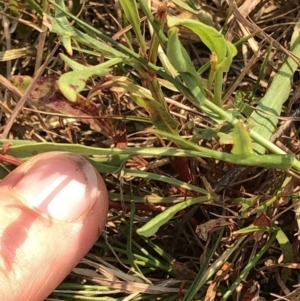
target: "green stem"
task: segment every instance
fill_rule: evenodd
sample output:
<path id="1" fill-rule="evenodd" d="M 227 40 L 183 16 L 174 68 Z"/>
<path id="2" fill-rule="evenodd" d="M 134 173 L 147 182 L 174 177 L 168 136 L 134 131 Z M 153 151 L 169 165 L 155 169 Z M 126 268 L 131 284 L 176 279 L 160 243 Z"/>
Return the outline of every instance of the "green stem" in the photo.
<path id="1" fill-rule="evenodd" d="M 42 15 L 44 11 L 43 10 L 37 2 L 33 0 L 25 0 L 31 7 L 32 8 L 37 11 L 40 15 Z"/>
<path id="2" fill-rule="evenodd" d="M 183 301 L 189 301 L 193 299 L 196 294 L 206 282 L 206 278 L 204 281 L 203 276 L 204 274 L 207 270 L 210 263 L 220 242 L 223 235 L 224 229 L 224 227 L 222 227 L 219 233 L 217 240 L 216 240 L 212 249 L 208 254 L 208 256 L 205 261 L 198 273 L 192 284 L 189 289 L 185 295 L 183 299 Z"/>
<path id="3" fill-rule="evenodd" d="M 243 270 L 228 290 L 222 297 L 220 301 L 226 301 L 232 294 L 235 290 L 238 285 L 244 280 L 246 276 L 249 272 L 255 265 L 257 262 L 261 257 L 268 249 L 274 241 L 276 239 L 276 235 L 277 233 L 275 231 L 269 240 L 254 257 L 245 267 Z"/>
<path id="4" fill-rule="evenodd" d="M 158 21 L 156 20 L 155 19 L 147 4 L 144 0 L 139 0 L 140 5 L 149 22 L 150 22 L 155 32 L 159 38 L 162 45 L 165 49 L 167 48 L 167 44 L 168 40 L 164 33 L 162 28 Z"/>
<path id="5" fill-rule="evenodd" d="M 166 147 L 130 148 L 102 148 L 90 147 L 74 144 L 75 145 L 56 143 L 29 143 L 19 144 L 14 141 L 4 139 L 0 139 L 0 145 L 9 141 L 13 144 L 7 149 L 7 154 L 23 159 L 31 157 L 33 153 L 41 153 L 51 151 L 68 151 L 80 154 L 84 156 L 101 155 L 122 155 L 161 156 L 188 157 L 205 157 L 212 158 L 235 164 L 250 166 L 259 166 L 269 168 L 275 168 L 283 170 L 288 170 L 295 161 L 294 156 L 290 154 L 282 155 L 254 155 L 239 155 L 221 152 L 198 146 L 180 137 L 180 136 L 156 130 L 155 132 L 160 135 L 168 138 L 185 149 L 179 149 Z M 97 162 L 96 158 L 93 158 L 93 162 Z"/>
<path id="6" fill-rule="evenodd" d="M 90 31 L 94 33 L 106 42 L 111 44 L 111 45 L 132 58 L 136 59 L 139 62 L 155 71 L 158 75 L 174 84 L 176 88 L 184 94 L 189 100 L 195 104 L 195 106 L 202 110 L 202 105 L 209 109 L 214 113 L 221 117 L 226 121 L 233 125 L 239 121 L 232 114 L 225 111 L 220 107 L 216 105 L 206 98 L 205 98 L 199 87 L 197 92 L 190 90 L 177 80 L 165 72 L 164 72 L 162 68 L 156 66 L 148 61 L 137 53 L 133 52 L 125 46 L 109 37 L 100 31 L 93 27 L 89 26 L 83 21 L 77 18 L 70 13 L 64 10 L 61 6 L 56 5 L 54 1 L 48 1 L 66 14 L 68 16 L 75 20 L 78 24 L 84 28 L 88 28 Z M 286 154 L 284 151 L 257 133 L 251 130 L 250 135 L 252 139 L 260 144 L 268 150 L 273 153 L 278 154 Z M 292 165 L 298 170 L 300 170 L 300 162 L 296 158 Z"/>
<path id="7" fill-rule="evenodd" d="M 221 71 L 217 71 L 216 74 L 215 78 L 214 95 L 214 102 L 218 107 L 222 108 L 222 95 L 223 77 L 223 72 Z"/>

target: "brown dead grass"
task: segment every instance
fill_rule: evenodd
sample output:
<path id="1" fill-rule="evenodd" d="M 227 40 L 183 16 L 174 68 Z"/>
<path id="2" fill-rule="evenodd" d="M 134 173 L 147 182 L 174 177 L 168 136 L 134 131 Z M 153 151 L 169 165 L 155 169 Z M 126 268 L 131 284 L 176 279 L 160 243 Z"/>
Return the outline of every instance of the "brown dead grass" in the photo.
<path id="1" fill-rule="evenodd" d="M 223 203 L 202 205 L 193 210 L 193 216 L 183 212 L 160 230 L 152 241 L 177 259 L 173 266 L 180 279 L 190 280 L 195 277 L 199 267 L 217 236 L 220 223 L 225 222 L 226 228 L 222 242 L 217 250 L 216 259 L 232 243 L 234 231 L 252 223 L 256 217 L 250 215 L 242 219 L 240 206 L 232 203 L 233 198 L 258 196 L 252 208 L 270 197 L 284 176 L 283 172 L 252 167 L 243 168 L 210 159 L 187 159 L 182 168 L 186 167 L 189 174 L 187 179 L 194 185 L 203 185 L 200 176 L 205 177 L 218 194 L 222 195 Z M 267 66 L 257 86 L 254 99 L 250 105 L 255 106 L 255 99 L 262 96 L 287 55 L 292 31 L 299 16 L 298 1 L 237 1 L 232 17 L 228 19 L 229 7 L 226 1 L 210 1 L 198 0 L 197 4 L 203 8 L 203 17 L 220 30 L 222 27 L 228 40 L 237 41 L 250 34 L 254 36 L 241 46 L 230 71 L 225 79 L 224 104 L 227 108 L 233 107 L 233 98 L 237 90 L 247 92 L 252 91 L 257 81 L 260 68 L 264 56 L 272 43 L 271 52 Z M 145 112 L 132 103 L 128 98 L 108 94 L 95 100 L 100 113 L 113 134 L 105 135 L 79 120 L 76 116 L 58 116 L 57 112 L 42 112 L 25 104 L 14 119 L 7 137 L 11 139 L 27 139 L 39 142 L 44 141 L 70 143 L 107 147 L 113 144 L 120 146 L 124 143 L 130 146 L 159 146 L 166 143 L 145 132 L 146 125 L 132 121 L 124 123 L 117 118 L 121 116 L 146 116 Z M 37 72 L 56 43 L 56 37 L 45 32 L 40 19 L 34 11 L 28 11 L 25 4 L 19 3 L 19 10 L 24 14 L 14 17 L 1 14 L 2 19 L 6 17 L 6 24 L 13 30 L 9 31 L 2 27 L 1 51 L 25 48 L 18 58 L 1 63 L 1 74 L 8 79 L 12 74 L 31 75 Z M 245 282 L 244 290 L 256 281 L 260 284 L 262 297 L 268 300 L 277 300 L 275 296 L 288 296 L 286 300 L 297 300 L 294 285 L 298 283 L 298 269 L 292 269 L 288 279 L 282 280 L 281 250 L 275 242 L 270 250 L 249 274 Z M 106 233 L 112 238 L 108 244 L 115 244 L 103 251 L 97 245 L 87 257 L 90 261 L 80 265 L 83 270 L 77 270 L 69 279 L 75 283 L 80 282 L 84 278 L 90 283 L 98 283 L 94 274 L 88 267 L 98 268 L 99 260 L 98 255 L 127 273 L 126 269 L 115 259 L 126 255 L 110 251 L 116 246 L 118 241 L 126 244 L 128 228 L 120 221 L 123 216 L 127 220 L 129 216 L 126 198 L 124 207 L 118 202 L 113 202 Z M 130 197 L 132 191 L 144 201 L 152 195 L 159 195 L 165 198 L 177 196 L 179 200 L 187 197 L 186 192 L 170 185 L 144 179 L 109 175 L 105 175 L 109 191 Z M 91 1 L 77 12 L 81 18 L 111 36 L 122 39 L 124 33 L 127 29 L 122 28 L 122 12 L 113 0 Z M 295 181 L 291 186 L 282 192 L 282 197 L 272 206 L 268 207 L 265 213 L 273 223 L 277 223 L 284 231 L 293 247 L 294 253 L 293 264 L 299 264 L 299 240 L 295 235 L 298 231 L 295 213 L 289 195 L 298 188 Z M 210 127 L 210 120 L 195 110 L 185 98 L 174 93 L 169 100 L 169 109 L 185 129 L 185 134 L 188 138 L 192 133 L 186 126 L 188 121 L 192 121 L 204 130 Z M 251 236 L 236 255 L 221 282 L 221 291 L 234 280 L 252 255 L 256 253 L 266 241 L 266 236 L 255 238 Z M 127 166 L 164 175 L 178 176 L 177 160 L 154 158 L 135 158 L 128 161 Z M 299 151 L 298 121 L 282 118 L 277 132 L 281 133 L 273 138 L 277 145 L 297 155 Z M 190 32 L 182 32 L 183 41 L 198 68 L 210 58 L 207 50 Z M 15 108 L 19 97 L 10 93 L 2 85 L 1 90 L 1 133 L 7 126 L 7 121 Z M 299 74 L 295 73 L 293 87 L 283 117 L 299 117 Z M 137 204 L 136 222 L 163 210 L 167 205 L 162 199 L 158 204 Z M 51 58 L 43 75 L 57 77 L 65 71 L 65 67 L 56 54 L 64 51 L 61 45 Z M 140 290 L 127 278 L 127 293 L 123 293 L 124 289 L 107 283 L 113 289 L 119 290 L 117 297 Z M 168 273 L 151 271 L 148 276 L 154 282 L 168 278 Z M 76 54 L 75 57 L 80 63 L 97 64 L 96 58 Z M 212 138 L 206 145 L 216 150 L 225 149 L 216 138 Z M 169 13 L 186 17 L 187 13 L 179 10 L 174 4 L 169 3 Z M 91 89 L 99 79 L 88 82 L 87 90 Z M 153 12 L 158 8 L 159 1 L 153 1 Z M 201 240 L 195 233 L 196 227 L 201 234 Z M 135 236 L 135 240 L 147 247 L 139 238 Z M 231 300 L 236 300 L 237 296 L 233 296 Z M 190 196 L 197 196 L 193 192 Z"/>

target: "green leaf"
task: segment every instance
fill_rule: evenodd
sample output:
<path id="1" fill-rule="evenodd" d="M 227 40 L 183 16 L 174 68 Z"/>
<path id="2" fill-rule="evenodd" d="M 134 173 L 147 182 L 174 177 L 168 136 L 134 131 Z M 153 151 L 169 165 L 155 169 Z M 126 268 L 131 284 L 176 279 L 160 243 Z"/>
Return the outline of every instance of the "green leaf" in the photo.
<path id="1" fill-rule="evenodd" d="M 176 27 L 181 25 L 191 30 L 198 35 L 202 42 L 209 48 L 211 52 L 215 52 L 217 54 L 219 61 L 223 61 L 226 55 L 226 42 L 223 35 L 216 30 L 212 27 L 204 24 L 197 20 L 183 19 L 178 17 L 168 16 L 167 22 L 169 27 Z"/>
<path id="2" fill-rule="evenodd" d="M 166 137 L 179 146 L 184 149 L 194 150 L 199 152 L 199 156 L 204 157 L 208 157 L 213 158 L 227 162 L 235 164 L 251 166 L 258 166 L 272 168 L 278 168 L 284 170 L 286 170 L 290 168 L 294 161 L 295 156 L 293 154 L 277 155 L 259 155 L 251 154 L 247 155 L 243 154 L 231 154 L 229 153 L 216 151 L 208 148 L 196 145 L 193 143 L 182 138 L 181 136 L 172 134 L 167 132 L 163 132 L 158 130 L 152 130 L 161 137 L 165 136 Z"/>
<path id="3" fill-rule="evenodd" d="M 157 147 L 114 148 L 102 148 L 90 147 L 74 144 L 50 143 L 36 143 L 25 141 L 10 140 L 4 139 L 0 139 L 0 146 L 3 146 L 3 143 L 7 142 L 11 142 L 12 144 L 7 151 L 7 154 L 23 159 L 31 157 L 33 153 L 39 153 L 49 151 L 71 151 L 85 156 L 98 155 L 124 155 L 159 156 L 194 157 L 208 157 L 232 163 L 243 165 L 258 166 L 262 166 L 287 170 L 294 161 L 294 155 L 245 155 L 237 155 L 219 152 L 211 149 L 197 146 L 190 142 L 185 140 L 177 135 L 172 135 L 168 133 L 155 130 L 155 132 L 162 137 L 165 136 L 177 143 L 183 145 L 182 149 L 167 147 Z"/>
<path id="4" fill-rule="evenodd" d="M 178 126 L 178 122 L 172 117 L 168 111 L 166 111 L 162 105 L 153 99 L 144 97 L 142 98 L 132 93 L 132 97 L 135 102 L 140 106 L 144 108 L 149 112 L 150 116 L 150 120 L 157 129 L 164 131 L 172 132 L 175 133 Z"/>
<path id="5" fill-rule="evenodd" d="M 63 95 L 70 101 L 72 102 L 76 102 L 78 98 L 78 93 L 83 90 L 86 84 L 87 79 L 91 76 L 95 74 L 101 75 L 105 75 L 108 74 L 109 70 L 107 69 L 99 69 L 97 73 L 96 74 L 94 69 L 90 70 L 86 70 L 84 73 L 81 71 L 74 71 L 66 73 L 61 76 L 60 77 L 58 81 L 58 86 Z"/>
<path id="6" fill-rule="evenodd" d="M 234 100 L 233 98 L 234 106 L 238 110 L 242 118 L 242 114 L 243 114 L 248 117 L 252 114 L 253 110 L 253 107 L 249 106 L 254 104 L 253 103 L 249 104 L 247 103 L 249 102 L 245 102 L 245 99 L 249 99 L 251 96 L 252 91 L 246 91 L 236 90 L 235 93 Z"/>
<path id="7" fill-rule="evenodd" d="M 256 232 L 260 231 L 267 232 L 276 232 L 280 229 L 276 226 L 271 227 L 267 226 L 257 226 L 252 224 L 248 226 L 239 230 L 233 232 L 234 235 L 238 235 L 238 234 L 242 235 Z"/>
<path id="8" fill-rule="evenodd" d="M 131 25 L 135 33 L 142 51 L 143 56 L 147 55 L 146 54 L 146 44 L 140 28 L 140 19 L 138 10 L 137 5 L 137 1 L 135 0 L 119 0 L 121 6 L 124 12 L 127 19 Z"/>
<path id="9" fill-rule="evenodd" d="M 180 42 L 178 34 L 178 28 L 171 28 L 168 32 L 167 55 L 169 61 L 175 70 L 179 72 L 181 77 L 185 83 L 188 89 L 195 95 L 197 95 L 196 100 L 197 98 L 197 103 L 193 104 L 200 106 L 202 100 L 205 94 L 204 90 L 205 90 L 202 79 L 197 72 L 187 52 Z"/>
<path id="10" fill-rule="evenodd" d="M 282 230 L 280 229 L 277 233 L 276 238 L 279 244 L 282 251 L 283 257 L 283 262 L 288 263 L 293 261 L 293 248 L 288 238 Z M 282 271 L 282 278 L 284 283 L 286 282 L 291 272 L 291 270 L 287 268 L 283 268 Z"/>
<path id="11" fill-rule="evenodd" d="M 216 240 L 214 241 L 210 250 L 205 258 L 204 262 L 201 265 L 201 267 L 196 277 L 184 296 L 183 301 L 199 300 L 199 298 L 194 298 L 195 296 L 211 278 L 212 276 L 220 270 L 229 257 L 233 255 L 239 249 L 241 244 L 245 240 L 245 236 L 240 238 L 232 245 L 228 248 L 213 262 L 213 255 L 217 249 L 220 245 L 221 240 L 224 230 L 222 227 Z M 205 290 L 208 288 L 204 288 Z"/>
<path id="12" fill-rule="evenodd" d="M 67 39 L 71 38 L 83 44 L 88 46 L 92 49 L 100 52 L 105 54 L 109 58 L 121 58 L 125 60 L 129 60 L 127 56 L 121 52 L 116 50 L 112 47 L 94 38 L 89 35 L 82 32 L 71 25 L 66 18 L 61 17 L 57 20 L 51 16 L 43 13 L 43 24 L 48 27 L 50 31 L 57 34 L 60 38 Z M 73 51 L 68 48 L 68 53 Z M 68 47 L 70 45 L 65 45 Z"/>
<path id="13" fill-rule="evenodd" d="M 43 13 L 43 9 L 41 7 L 36 1 L 32 0 L 25 0 L 25 2 L 27 2 L 31 7 L 33 9 L 39 13 L 41 16 Z"/>
<path id="14" fill-rule="evenodd" d="M 170 28 L 168 32 L 168 38 L 169 38 L 167 46 L 167 56 L 169 60 L 175 69 L 180 72 L 187 73 L 191 74 L 193 77 L 198 78 L 199 76 L 187 52 L 180 42 L 177 28 Z"/>
<path id="15" fill-rule="evenodd" d="M 87 66 L 85 66 L 79 63 L 74 60 L 70 59 L 69 57 L 64 54 L 60 53 L 59 55 L 60 57 L 72 70 L 77 71 L 83 70 L 87 69 Z"/>
<path id="16" fill-rule="evenodd" d="M 78 97 L 78 93 L 83 90 L 89 77 L 96 75 L 105 75 L 109 73 L 109 67 L 121 62 L 122 59 L 112 59 L 104 63 L 94 66 L 90 66 L 88 67 L 80 64 L 70 59 L 64 55 L 60 55 L 62 59 L 72 67 L 75 71 L 68 72 L 59 77 L 58 86 L 63 95 L 71 102 L 76 102 Z"/>
<path id="17" fill-rule="evenodd" d="M 294 74 L 298 67 L 298 65 L 290 56 L 281 67 L 273 80 L 264 97 L 260 101 L 255 110 L 249 119 L 247 126 L 251 127 L 253 132 L 254 131 L 268 140 L 270 140 L 278 124 L 278 117 L 281 113 L 283 104 L 286 102 L 290 94 Z M 293 54 L 299 57 L 300 55 L 300 37 L 297 24 L 292 39 L 292 43 L 291 50 Z M 260 154 L 265 153 L 266 149 L 262 146 L 256 143 L 252 146 L 256 152 Z"/>
<path id="18" fill-rule="evenodd" d="M 281 230 L 278 230 L 276 238 L 281 248 L 282 252 L 282 253 L 284 256 L 284 262 L 291 262 L 293 259 L 293 250 L 292 246 L 284 232 L 280 229 Z"/>
<path id="19" fill-rule="evenodd" d="M 118 80 L 114 81 L 114 85 L 119 85 L 117 86 L 122 87 L 125 91 L 129 92 L 133 100 L 140 106 L 147 110 L 150 116 L 150 120 L 157 129 L 175 134 L 177 131 L 178 123 L 170 114 L 165 107 L 155 100 L 147 90 L 139 86 L 133 85 L 127 78 L 126 81 L 122 80 Z"/>
<path id="20" fill-rule="evenodd" d="M 233 154 L 237 154 L 244 155 L 253 154 L 253 152 L 251 140 L 249 133 L 244 124 L 243 121 L 239 121 L 238 123 L 234 125 L 233 134 L 233 145 L 234 143 L 231 153 Z"/>
<path id="21" fill-rule="evenodd" d="M 212 199 L 212 196 L 208 195 L 210 196 L 206 196 L 195 198 L 189 199 L 184 202 L 175 205 L 167 209 L 153 218 L 143 226 L 137 230 L 137 234 L 147 237 L 149 237 L 155 234 L 161 226 L 168 222 L 171 218 L 173 218 L 176 213 L 186 208 L 195 204 L 205 202 Z"/>
<path id="22" fill-rule="evenodd" d="M 16 0 L 8 0 L 8 7 L 11 11 L 11 12 L 17 16 L 19 15 L 19 8 L 18 1 Z"/>
<path id="23" fill-rule="evenodd" d="M 225 41 L 226 45 L 227 53 L 227 55 L 223 61 L 218 65 L 218 69 L 219 71 L 228 72 L 232 63 L 234 55 L 235 57 L 237 53 L 237 50 L 235 46 L 230 42 L 229 41 Z"/>
<path id="24" fill-rule="evenodd" d="M 231 43 L 225 40 L 224 36 L 220 33 L 214 28 L 196 20 L 186 19 L 175 17 L 168 16 L 168 26 L 171 27 L 179 26 L 181 25 L 191 30 L 198 35 L 200 40 L 209 48 L 212 53 L 216 53 L 218 58 L 218 68 L 223 71 L 227 72 L 232 62 L 232 59 L 237 53 L 236 47 Z"/>
<path id="25" fill-rule="evenodd" d="M 229 289 L 224 293 L 220 300 L 221 301 L 225 301 L 230 297 L 233 295 L 236 290 L 236 287 L 245 279 L 246 279 L 249 274 L 249 273 L 255 266 L 258 261 L 266 252 L 270 247 L 274 241 L 276 236 L 276 232 L 272 234 L 270 238 L 254 256 L 248 263 L 233 282 Z"/>
<path id="26" fill-rule="evenodd" d="M 299 44 L 299 39 L 300 25 L 300 21 L 299 18 L 296 24 L 295 23 L 294 31 L 291 38 L 291 45 L 294 45 L 291 48 L 296 45 Z"/>
<path id="27" fill-rule="evenodd" d="M 69 22 L 66 17 L 60 9 L 55 8 L 55 17 L 54 17 L 56 21 L 60 26 L 60 27 L 65 29 L 60 35 L 60 39 L 66 50 L 67 50 L 68 54 L 72 56 L 73 52 L 71 42 L 71 38 L 73 30 L 73 26 L 70 25 Z M 55 0 L 57 5 L 60 5 L 65 11 L 65 4 L 63 0 Z"/>
<path id="28" fill-rule="evenodd" d="M 219 141 L 220 145 L 223 145 L 234 144 L 233 139 L 232 133 L 227 133 L 219 132 L 218 134 L 217 132 L 217 136 L 220 138 Z"/>
<path id="29" fill-rule="evenodd" d="M 185 189 L 195 191 L 200 193 L 204 195 L 208 195 L 209 193 L 208 191 L 204 189 L 199 187 L 179 180 L 172 177 L 169 177 L 159 174 L 152 173 L 144 171 L 129 169 L 124 168 L 123 170 L 125 173 L 125 175 L 129 175 L 130 176 L 144 178 L 149 180 L 153 180 L 162 182 L 177 186 Z"/>
<path id="30" fill-rule="evenodd" d="M 254 208 L 253 207 L 256 203 L 258 199 L 258 197 L 246 198 L 240 197 L 242 198 L 238 198 L 234 199 L 233 203 L 237 205 L 241 205 L 242 207 L 242 209 L 241 216 L 245 218 L 248 216 L 248 212 L 250 208 Z"/>
<path id="31" fill-rule="evenodd" d="M 196 15 L 200 12 L 196 10 L 189 6 L 186 2 L 187 1 L 177 0 L 173 0 L 171 1 L 183 10 L 191 13 L 195 15 Z"/>

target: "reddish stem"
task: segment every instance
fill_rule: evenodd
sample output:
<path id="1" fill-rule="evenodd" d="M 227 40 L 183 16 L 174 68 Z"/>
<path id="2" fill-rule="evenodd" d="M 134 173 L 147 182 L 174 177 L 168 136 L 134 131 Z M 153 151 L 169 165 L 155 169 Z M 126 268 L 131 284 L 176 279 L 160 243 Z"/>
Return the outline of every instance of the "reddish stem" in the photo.
<path id="1" fill-rule="evenodd" d="M 11 142 L 7 142 L 3 144 L 2 151 L 0 155 L 0 161 L 6 162 L 16 166 L 22 165 L 23 161 L 13 156 L 9 155 L 6 154 L 6 153 L 8 149 L 12 144 Z"/>

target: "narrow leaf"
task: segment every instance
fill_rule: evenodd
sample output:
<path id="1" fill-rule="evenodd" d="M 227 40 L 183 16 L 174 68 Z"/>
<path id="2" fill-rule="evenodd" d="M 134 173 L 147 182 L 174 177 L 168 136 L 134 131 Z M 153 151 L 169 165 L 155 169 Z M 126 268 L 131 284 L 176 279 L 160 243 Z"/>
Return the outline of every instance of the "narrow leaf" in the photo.
<path id="1" fill-rule="evenodd" d="M 178 29 L 174 27 L 174 28 L 169 29 L 168 34 L 168 38 L 169 38 L 167 46 L 167 55 L 169 59 L 169 60 L 175 69 L 180 72 L 188 73 L 195 77 L 199 77 L 193 64 L 187 52 L 180 42 L 178 33 Z"/>
<path id="2" fill-rule="evenodd" d="M 232 62 L 232 59 L 237 53 L 235 46 L 229 42 L 225 40 L 224 36 L 214 28 L 196 20 L 186 19 L 175 17 L 168 16 L 168 26 L 172 27 L 181 25 L 193 31 L 197 35 L 198 35 L 200 40 L 209 48 L 212 53 L 216 53 L 218 58 L 219 66 L 220 70 L 227 72 Z"/>
<path id="3" fill-rule="evenodd" d="M 146 44 L 140 28 L 140 19 L 138 11 L 137 4 L 136 0 L 119 0 L 119 1 L 127 19 L 131 25 L 135 33 L 142 51 L 143 56 L 147 55 L 146 54 Z"/>
<path id="4" fill-rule="evenodd" d="M 48 27 L 51 32 L 56 33 L 60 37 L 72 38 L 82 44 L 90 47 L 91 49 L 96 50 L 106 55 L 110 58 L 118 58 L 129 59 L 126 55 L 121 52 L 116 50 L 112 47 L 94 38 L 89 35 L 82 32 L 74 27 L 71 26 L 70 23 L 66 23 L 65 19 L 61 23 L 51 16 L 43 13 L 43 24 Z"/>
<path id="5" fill-rule="evenodd" d="M 231 152 L 234 154 L 241 154 L 239 155 L 245 154 L 243 155 L 253 154 L 253 152 L 251 140 L 249 133 L 244 124 L 243 121 L 239 121 L 238 123 L 234 125 L 233 136 L 233 144 L 234 144 Z"/>
<path id="6" fill-rule="evenodd" d="M 253 127 L 252 130 L 269 140 L 273 134 L 277 126 L 278 122 L 277 116 L 280 116 L 283 105 L 290 95 L 293 77 L 298 65 L 292 58 L 287 58 L 285 62 L 280 69 L 274 78 L 264 97 L 260 101 L 255 110 L 248 121 L 248 126 Z M 300 55 L 300 37 L 297 24 L 292 39 L 293 43 L 291 49 L 294 54 L 299 57 Z M 256 152 L 260 154 L 265 153 L 266 149 L 262 146 L 256 143 L 252 146 Z"/>
<path id="7" fill-rule="evenodd" d="M 114 85 L 121 87 L 126 91 L 131 94 L 132 99 L 140 106 L 147 110 L 150 116 L 150 120 L 157 129 L 175 134 L 177 130 L 178 124 L 176 120 L 172 117 L 165 107 L 155 100 L 147 90 L 141 87 L 135 85 L 130 82 L 127 78 L 125 83 L 124 79 L 114 81 Z"/>
<path id="8" fill-rule="evenodd" d="M 211 199 L 213 197 L 209 196 L 204 196 L 202 197 L 194 198 L 187 200 L 186 201 L 175 205 L 171 207 L 170 207 L 163 212 L 159 214 L 152 219 L 143 226 L 136 231 L 140 235 L 147 237 L 154 235 L 158 230 L 161 226 L 168 222 L 176 213 L 188 207 L 189 206 L 199 203 L 205 202 Z"/>

